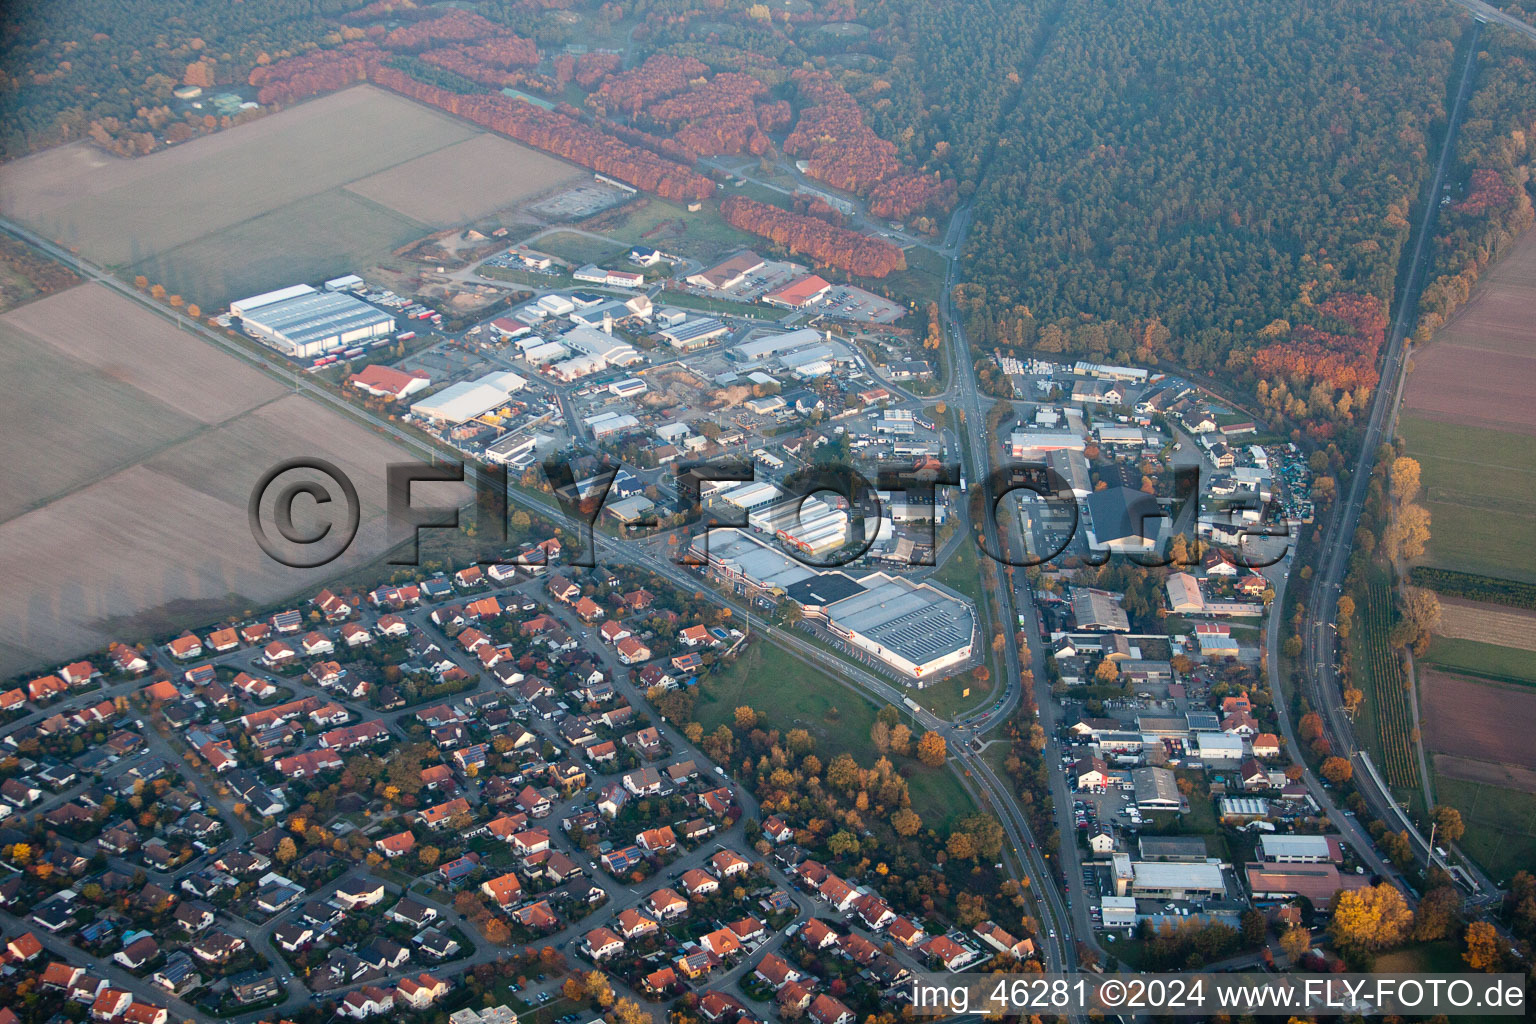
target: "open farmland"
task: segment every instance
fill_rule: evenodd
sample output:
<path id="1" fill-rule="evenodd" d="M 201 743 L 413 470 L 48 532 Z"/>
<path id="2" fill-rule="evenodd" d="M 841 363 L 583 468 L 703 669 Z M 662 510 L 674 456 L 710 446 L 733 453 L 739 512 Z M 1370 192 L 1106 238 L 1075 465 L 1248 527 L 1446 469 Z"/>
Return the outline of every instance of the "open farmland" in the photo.
<path id="1" fill-rule="evenodd" d="M 1536 407 L 1528 398 L 1536 383 L 1536 350 L 1530 341 L 1530 311 L 1536 304 L 1536 238 L 1527 235 L 1485 275 L 1467 304 L 1421 351 L 1415 351 L 1399 429 L 1410 454 L 1420 461 L 1433 528 L 1426 564 L 1504 578 L 1536 582 Z"/>
<path id="2" fill-rule="evenodd" d="M 1536 406 L 1527 399 L 1536 383 L 1536 353 L 1530 338 L 1530 310 L 1536 307 L 1536 238 L 1527 235 L 1485 275 L 1468 302 L 1449 324 L 1439 331 L 1431 344 L 1413 355 L 1415 370 L 1405 393 L 1404 404 L 1415 416 L 1536 435 Z"/>
<path id="3" fill-rule="evenodd" d="M 0 350 L 9 380 L 26 382 L 0 414 L 9 472 L 0 514 L 0 549 L 6 550 L 13 583 L 0 596 L 0 673 L 11 674 L 131 638 L 254 608 L 315 588 L 336 572 L 380 554 L 387 546 L 383 522 L 385 465 L 402 458 L 401 449 L 309 399 L 289 393 L 280 383 L 106 288 L 87 284 L 0 315 Z M 295 456 L 318 456 L 334 462 L 352 477 L 359 491 L 363 523 L 350 553 L 331 566 L 301 572 L 270 561 L 252 539 L 245 506 L 258 478 L 274 463 Z"/>
<path id="4" fill-rule="evenodd" d="M 1536 685 L 1536 660 L 1530 652 L 1516 648 L 1436 635 L 1423 661 L 1443 670 L 1525 685 Z"/>
<path id="5" fill-rule="evenodd" d="M 432 230 L 477 217 L 576 176 L 577 169 L 429 108 L 369 86 L 360 86 L 304 103 L 262 119 L 132 161 L 108 156 L 81 142 L 0 167 L 0 211 L 128 277 L 139 273 L 211 311 L 242 295 L 365 268 Z"/>
<path id="6" fill-rule="evenodd" d="M 1429 751 L 1536 770 L 1536 745 L 1530 744 L 1530 736 L 1536 729 L 1536 693 L 1528 688 L 1478 680 L 1422 666 L 1418 672 L 1423 704 L 1424 741 Z"/>
<path id="7" fill-rule="evenodd" d="M 369 201 L 339 189 L 300 199 L 279 209 L 136 263 L 130 270 L 166 287 L 169 292 L 184 295 L 210 310 L 223 307 L 231 300 L 289 283 L 320 280 L 365 267 L 424 234 L 425 228 Z"/>
<path id="8" fill-rule="evenodd" d="M 1435 633 L 1441 636 L 1532 651 L 1536 651 L 1536 612 L 1459 599 L 1447 598 L 1441 600 L 1441 622 Z"/>
<path id="9" fill-rule="evenodd" d="M 395 166 L 347 185 L 347 190 L 386 206 L 409 219 L 439 227 L 465 223 L 539 194 L 560 184 L 583 179 L 585 173 L 579 168 L 497 135 L 483 134 Z"/>
<path id="10" fill-rule="evenodd" d="M 1488 773 L 1450 759 L 1436 757 L 1436 799 L 1458 809 L 1468 830 L 1458 845 L 1498 881 L 1507 881 L 1516 871 L 1529 868 L 1536 859 L 1536 796 L 1532 791 L 1495 783 Z"/>
<path id="11" fill-rule="evenodd" d="M 1536 437 L 1473 426 L 1462 426 L 1406 414 L 1398 424 L 1409 453 L 1421 463 L 1426 505 L 1432 516 L 1431 541 L 1422 563 L 1500 578 L 1536 581 L 1536 498 Z"/>

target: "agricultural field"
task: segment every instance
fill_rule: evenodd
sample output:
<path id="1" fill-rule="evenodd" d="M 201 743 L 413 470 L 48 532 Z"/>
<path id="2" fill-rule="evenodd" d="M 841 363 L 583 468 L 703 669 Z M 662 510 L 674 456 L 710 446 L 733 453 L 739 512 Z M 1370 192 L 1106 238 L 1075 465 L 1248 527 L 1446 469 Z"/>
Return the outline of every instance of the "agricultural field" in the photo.
<path id="1" fill-rule="evenodd" d="M 1501 578 L 1536 581 L 1536 544 L 1531 525 L 1536 510 L 1536 437 L 1473 426 L 1459 426 L 1414 415 L 1404 415 L 1398 425 L 1409 454 L 1421 463 L 1426 505 L 1432 516 L 1431 541 L 1421 563 Z"/>
<path id="2" fill-rule="evenodd" d="M 1470 300 L 1450 322 L 1438 332 L 1430 344 L 1412 356 L 1415 368 L 1404 397 L 1404 406 L 1416 416 L 1448 423 L 1536 436 L 1536 406 L 1527 399 L 1536 382 L 1536 353 L 1530 344 L 1530 310 L 1536 307 L 1536 237 L 1527 234 L 1483 276 Z"/>
<path id="3" fill-rule="evenodd" d="M 1508 683 L 1536 685 L 1536 620 L 1536 611 L 1457 598 L 1441 597 L 1441 620 L 1425 662 L 1448 672 L 1466 674 Z"/>
<path id="4" fill-rule="evenodd" d="M 1461 676 L 1430 667 L 1422 667 L 1418 670 L 1424 725 L 1424 742 L 1428 751 L 1492 763 L 1536 770 L 1536 747 L 1529 739 L 1536 727 L 1536 692 L 1529 687 L 1515 686 Z"/>
<path id="5" fill-rule="evenodd" d="M 1373 572 L 1363 609 L 1363 618 L 1353 636 L 1355 640 L 1354 674 L 1356 685 L 1365 693 L 1365 712 L 1362 716 L 1362 724 L 1375 727 L 1360 730 L 1372 747 L 1390 786 L 1411 790 L 1419 785 L 1419 770 L 1413 736 L 1412 712 L 1409 704 L 1408 679 L 1399 652 L 1389 644 L 1392 610 L 1392 595 L 1386 573 Z"/>
<path id="6" fill-rule="evenodd" d="M 1399 429 L 1410 454 L 1419 460 L 1433 523 L 1431 543 L 1423 563 L 1498 577 L 1536 582 L 1536 536 L 1531 529 L 1536 503 L 1536 406 L 1527 399 L 1536 382 L 1536 351 L 1530 346 L 1530 310 L 1536 302 L 1536 238 L 1528 234 L 1486 274 L 1463 309 L 1414 358 Z"/>
<path id="7" fill-rule="evenodd" d="M 1525 610 L 1455 598 L 1441 599 L 1441 618 L 1437 634 L 1445 637 L 1476 641 L 1480 643 L 1536 651 L 1536 611 Z"/>
<path id="8" fill-rule="evenodd" d="M 1536 794 L 1489 784 L 1481 781 L 1468 781 L 1443 774 L 1437 767 L 1435 782 L 1436 800 L 1459 809 L 1467 830 L 1459 846 L 1490 874 L 1496 882 L 1506 882 L 1516 871 L 1529 869 L 1536 860 Z"/>
<path id="9" fill-rule="evenodd" d="M 347 190 L 383 205 L 411 220 L 441 227 L 471 222 L 496 210 L 507 208 L 555 187 L 585 178 L 585 172 L 577 167 L 494 134 L 479 134 L 469 139 L 410 160 L 349 184 Z"/>
<path id="10" fill-rule="evenodd" d="M 402 458 L 400 449 L 131 301 L 99 285 L 83 285 L 0 315 L 0 365 L 13 385 L 13 398 L 0 413 L 0 431 L 7 440 L 7 486 L 0 504 L 0 548 L 8 552 L 12 584 L 0 596 L 0 675 L 17 673 L 130 638 L 182 628 L 189 621 L 209 621 L 316 589 L 339 570 L 379 556 L 386 548 L 384 466 Z M 271 465 L 294 456 L 318 456 L 334 462 L 355 481 L 360 497 L 362 527 L 349 553 L 329 567 L 293 570 L 269 560 L 252 538 L 246 507 L 257 480 Z M 431 500 L 453 500 L 462 488 L 443 488 Z"/>
<path id="11" fill-rule="evenodd" d="M 1536 659 L 1528 650 L 1436 635 L 1428 654 L 1420 661 L 1450 672 L 1471 675 L 1507 682 L 1536 686 Z"/>
<path id="12" fill-rule="evenodd" d="M 78 142 L 0 167 L 0 213 L 78 250 L 81 255 L 130 277 L 141 274 L 213 312 L 243 294 L 363 269 L 432 230 L 478 217 L 577 176 L 579 169 L 434 110 L 370 86 L 359 86 L 142 158 L 125 161 Z"/>

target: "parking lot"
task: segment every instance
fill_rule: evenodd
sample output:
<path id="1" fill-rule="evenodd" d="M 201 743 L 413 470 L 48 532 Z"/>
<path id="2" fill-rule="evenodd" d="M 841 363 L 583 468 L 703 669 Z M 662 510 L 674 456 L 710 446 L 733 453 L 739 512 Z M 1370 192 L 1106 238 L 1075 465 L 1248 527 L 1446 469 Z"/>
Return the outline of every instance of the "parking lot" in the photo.
<path id="1" fill-rule="evenodd" d="M 900 318 L 905 309 L 895 303 L 859 288 L 847 286 L 834 286 L 825 298 L 813 308 L 818 315 L 867 323 L 889 324 Z"/>

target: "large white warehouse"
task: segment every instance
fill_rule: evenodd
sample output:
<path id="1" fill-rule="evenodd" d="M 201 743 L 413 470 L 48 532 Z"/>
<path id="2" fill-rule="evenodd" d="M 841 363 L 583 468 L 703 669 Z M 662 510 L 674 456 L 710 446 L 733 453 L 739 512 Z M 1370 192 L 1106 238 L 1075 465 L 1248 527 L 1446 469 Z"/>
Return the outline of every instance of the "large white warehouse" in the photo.
<path id="1" fill-rule="evenodd" d="M 437 422 L 456 424 L 476 418 L 504 404 L 511 395 L 526 386 L 526 380 L 512 371 L 500 371 L 487 374 L 477 379 L 458 383 L 412 405 L 409 410 L 413 416 Z"/>
<path id="2" fill-rule="evenodd" d="M 231 302 L 231 312 L 239 317 L 246 332 L 274 348 L 296 358 L 309 358 L 392 334 L 396 328 L 395 317 L 343 292 L 321 292 L 307 285 L 298 285 Z"/>

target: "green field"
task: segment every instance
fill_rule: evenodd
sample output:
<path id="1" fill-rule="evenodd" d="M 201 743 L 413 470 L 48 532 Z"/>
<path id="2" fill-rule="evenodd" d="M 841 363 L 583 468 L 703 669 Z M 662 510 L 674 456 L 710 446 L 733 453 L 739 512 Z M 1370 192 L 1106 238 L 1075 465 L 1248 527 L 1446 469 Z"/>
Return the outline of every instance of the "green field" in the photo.
<path id="1" fill-rule="evenodd" d="M 588 263 L 601 264 L 623 254 L 629 246 L 615 242 L 606 243 L 586 235 L 568 231 L 560 231 L 544 235 L 528 243 L 529 247 L 579 266 Z"/>
<path id="2" fill-rule="evenodd" d="M 652 197 L 647 197 L 624 214 L 597 218 L 593 231 L 629 245 L 646 244 L 668 252 L 709 262 L 723 257 L 734 251 L 762 243 L 756 237 L 727 225 L 719 215 L 717 203 L 707 202 L 700 211 L 691 213 L 681 206 Z"/>
<path id="3" fill-rule="evenodd" d="M 937 300 L 943 287 L 946 271 L 945 259 L 936 252 L 926 247 L 913 245 L 905 250 L 907 269 L 887 276 L 878 282 L 899 297 L 918 302 Z"/>
<path id="4" fill-rule="evenodd" d="M 1381 954 L 1375 958 L 1372 968 L 1375 973 L 1459 973 L 1466 971 L 1466 965 L 1462 957 L 1462 947 L 1452 939 L 1421 944 Z"/>
<path id="5" fill-rule="evenodd" d="M 1536 794 L 1449 778 L 1437 772 L 1434 779 L 1436 799 L 1461 811 L 1467 834 L 1458 842 L 1461 849 L 1475 860 L 1498 882 L 1506 882 L 1516 871 L 1531 869 L 1536 863 Z"/>
<path id="6" fill-rule="evenodd" d="M 1536 685 L 1536 655 L 1529 651 L 1469 640 L 1436 636 L 1428 653 L 1423 660 L 1432 665 L 1454 672 L 1518 684 Z"/>
<path id="7" fill-rule="evenodd" d="M 816 753 L 825 760 L 845 750 L 867 768 L 879 757 L 869 737 L 878 710 L 872 702 L 817 668 L 809 666 L 781 648 L 759 641 L 721 674 L 702 676 L 694 715 L 707 732 L 733 721 L 735 707 L 749 705 L 781 732 L 804 727 L 816 740 Z M 953 817 L 974 811 L 974 805 L 949 768 L 929 769 L 907 759 L 896 758 L 902 768 L 913 767 L 908 783 L 914 809 L 927 825 L 940 827 Z"/>
<path id="8" fill-rule="evenodd" d="M 1504 578 L 1536 581 L 1536 547 L 1531 544 L 1530 520 L 1536 513 L 1536 438 L 1519 434 L 1404 416 L 1398 424 L 1409 454 L 1421 463 L 1426 506 L 1432 515 L 1431 541 L 1423 563 Z"/>

